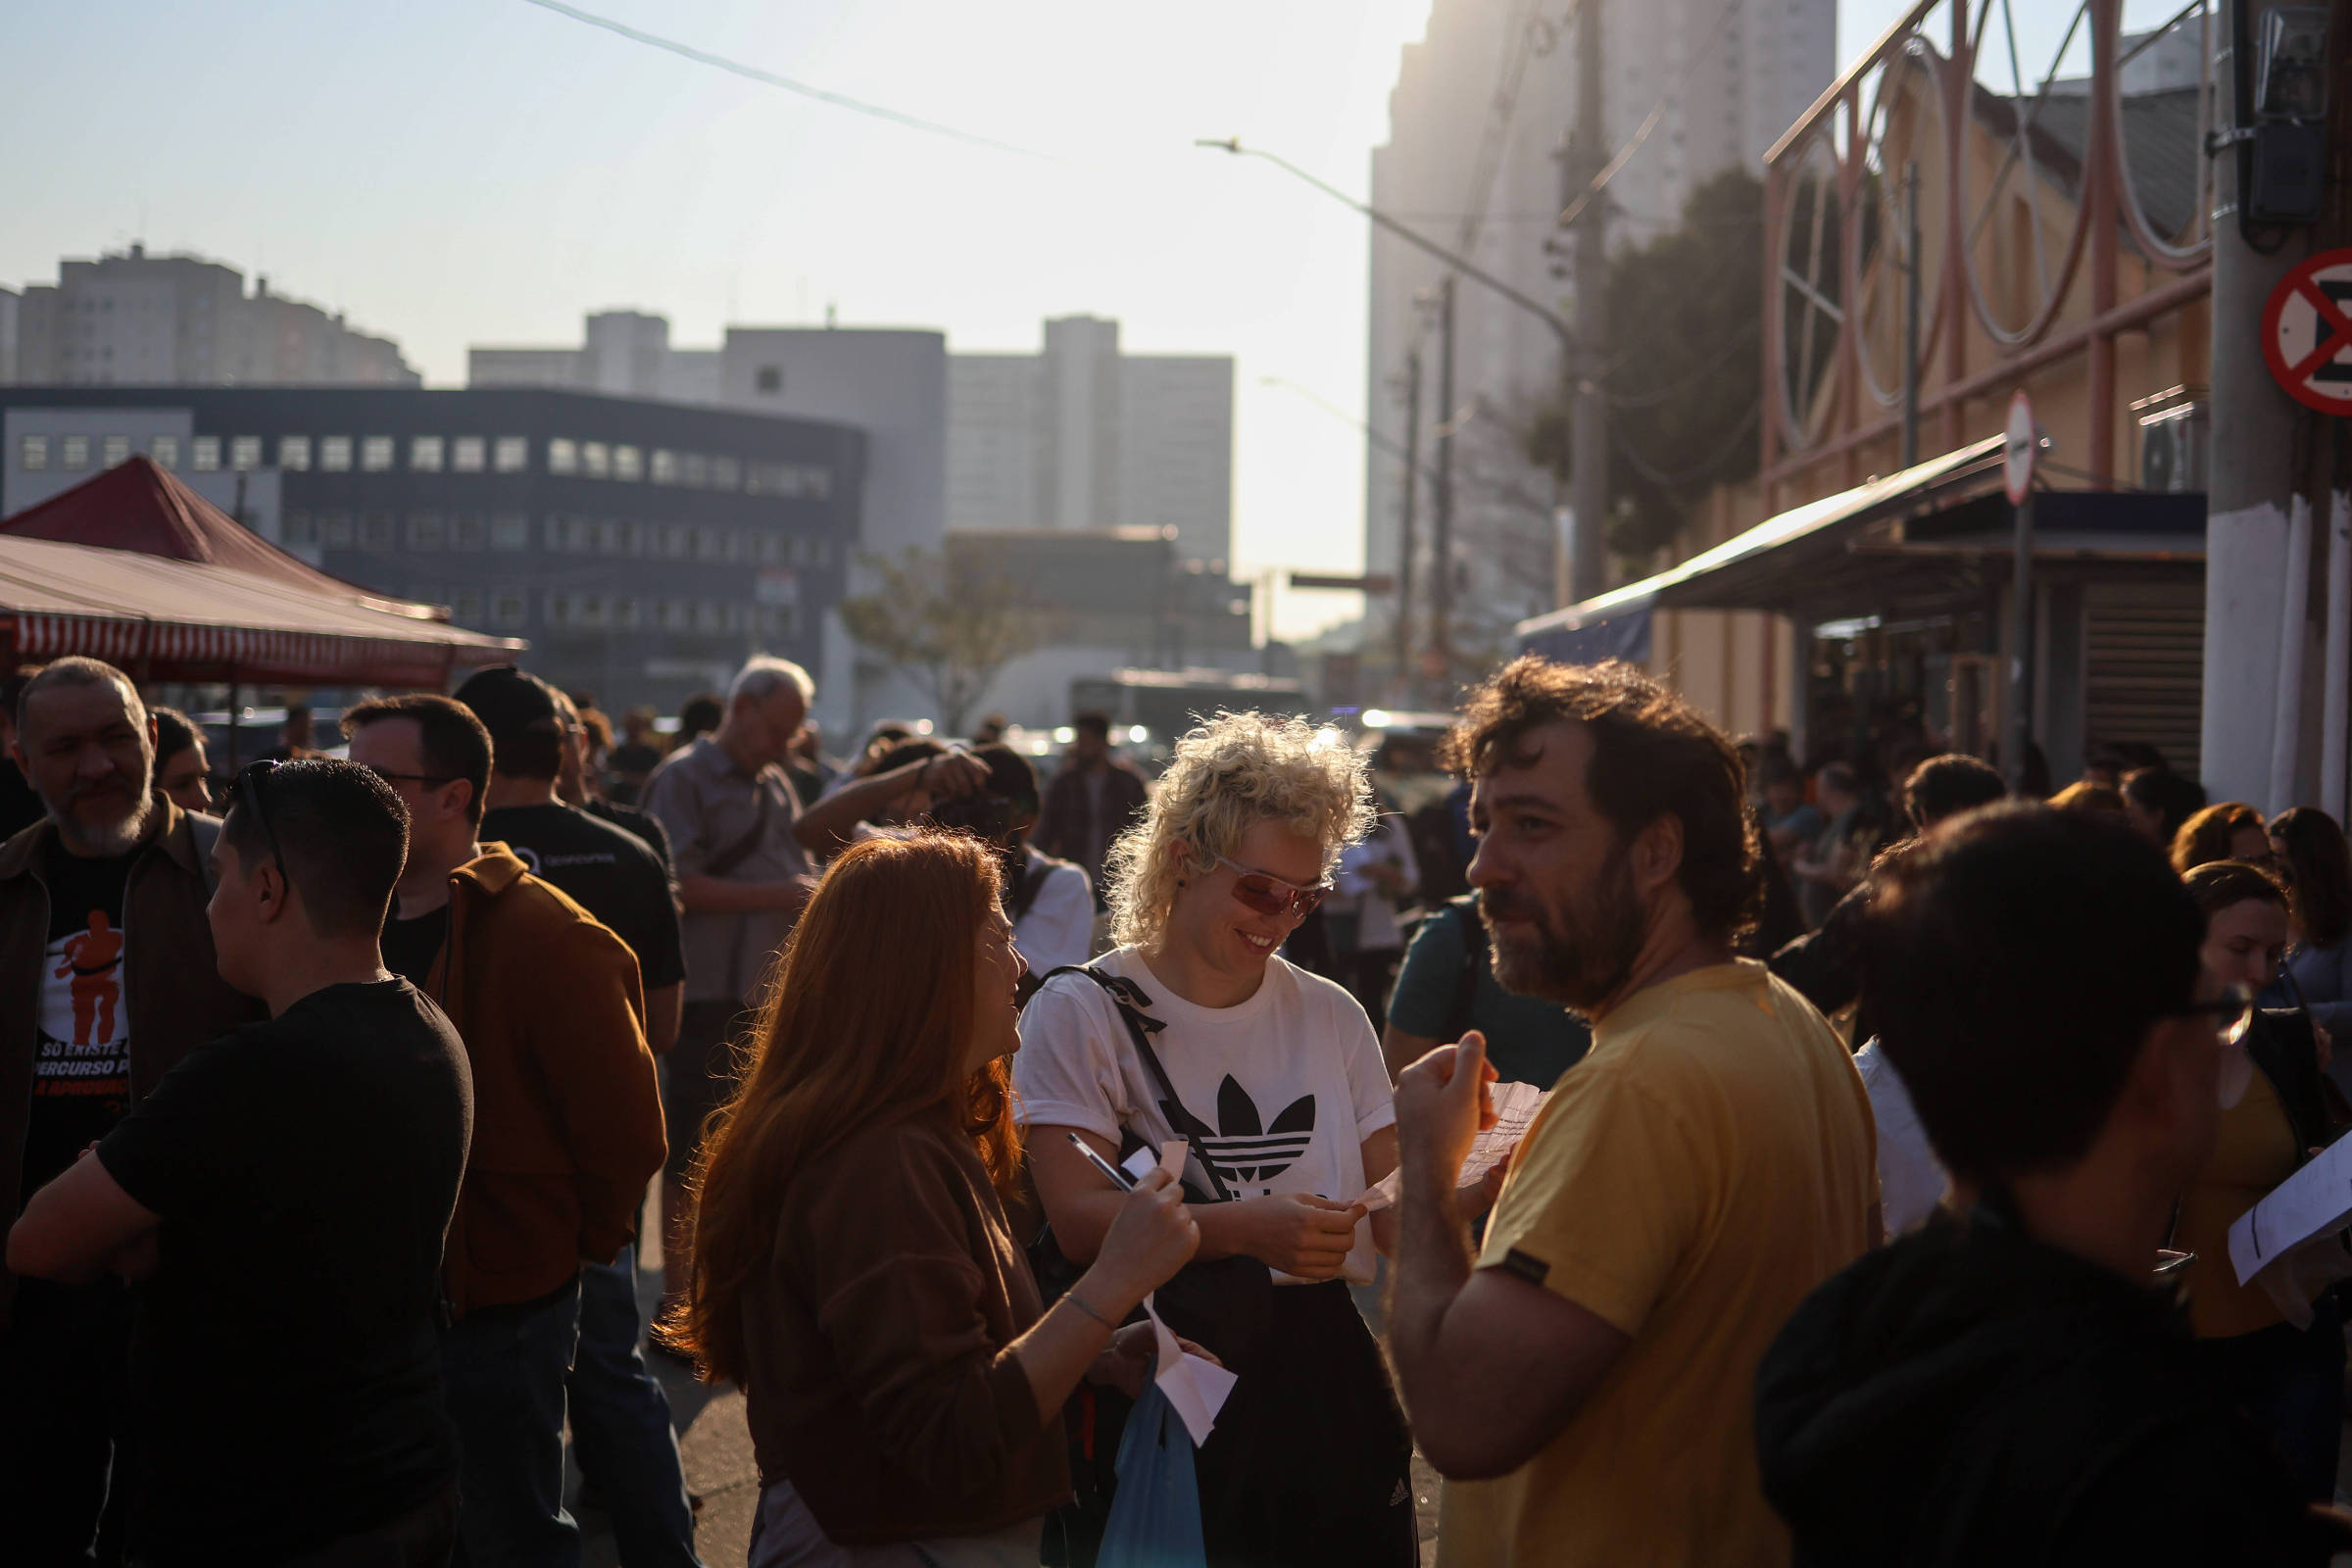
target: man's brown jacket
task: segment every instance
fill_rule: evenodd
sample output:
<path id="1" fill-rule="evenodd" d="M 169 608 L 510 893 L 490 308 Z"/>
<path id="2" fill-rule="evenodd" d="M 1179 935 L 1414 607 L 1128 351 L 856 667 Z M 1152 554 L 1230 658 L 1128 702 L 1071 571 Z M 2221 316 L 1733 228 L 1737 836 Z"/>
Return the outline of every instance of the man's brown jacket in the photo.
<path id="1" fill-rule="evenodd" d="M 625 944 L 561 891 L 536 877 L 504 845 L 492 844 L 452 873 L 449 932 L 423 989 L 444 1008 L 465 1043 L 473 1077 L 474 1138 L 445 1250 L 445 1288 L 455 1313 L 536 1299 L 563 1287 L 585 1261 L 611 1262 L 633 1235 L 640 1202 L 666 1151 L 656 1065 L 643 1033 L 644 1006 L 636 959 Z"/>

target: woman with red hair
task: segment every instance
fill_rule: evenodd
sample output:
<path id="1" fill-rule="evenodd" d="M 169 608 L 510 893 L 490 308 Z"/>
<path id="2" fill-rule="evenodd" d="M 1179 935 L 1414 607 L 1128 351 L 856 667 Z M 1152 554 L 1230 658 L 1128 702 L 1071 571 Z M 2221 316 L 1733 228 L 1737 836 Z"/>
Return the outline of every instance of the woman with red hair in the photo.
<path id="1" fill-rule="evenodd" d="M 694 1276 L 672 1342 L 694 1352 L 705 1379 L 741 1384 L 763 1486 L 749 1561 L 753 1568 L 875 1568 L 919 1560 L 957 1568 L 1037 1563 L 1043 1516 L 1070 1494 L 1060 1409 L 1083 1376 L 1133 1384 L 1151 1356 L 1151 1325 L 1111 1329 L 1193 1254 L 1199 1235 L 1171 1177 L 1155 1171 L 1122 1203 L 1092 1268 L 1047 1311 L 1001 1201 L 1013 1188 L 1019 1156 L 1007 1062 L 1019 1046 L 1013 998 L 1024 969 L 1000 907 L 997 859 L 978 840 L 933 831 L 860 841 L 835 858 L 798 922 L 769 989 L 739 1092 L 706 1139 L 696 1188 Z"/>

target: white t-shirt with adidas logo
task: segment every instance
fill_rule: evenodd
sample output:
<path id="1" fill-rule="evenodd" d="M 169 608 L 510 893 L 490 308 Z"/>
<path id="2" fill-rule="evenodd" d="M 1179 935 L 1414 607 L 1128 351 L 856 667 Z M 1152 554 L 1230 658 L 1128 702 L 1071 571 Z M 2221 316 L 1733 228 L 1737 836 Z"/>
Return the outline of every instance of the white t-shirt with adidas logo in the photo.
<path id="1" fill-rule="evenodd" d="M 1233 1198 L 1305 1192 L 1347 1201 L 1366 1190 L 1361 1142 L 1396 1121 L 1384 1060 L 1365 1011 L 1343 988 L 1276 956 L 1269 959 L 1264 982 L 1250 999 L 1231 1008 L 1204 1008 L 1183 1001 L 1150 972 L 1134 948 L 1121 948 L 1097 960 L 1099 968 L 1135 983 L 1152 1002 L 1145 1011 L 1167 1026 L 1152 1037 L 1152 1047 Z M 1152 1147 L 1181 1135 L 1160 1103 L 1163 1094 L 1136 1053 L 1110 994 L 1083 976 L 1062 975 L 1046 983 L 1022 1013 L 1013 1073 L 1023 1126 L 1069 1126 L 1119 1144 L 1122 1126 Z M 1355 1283 L 1371 1283 L 1376 1260 L 1367 1221 L 1360 1224 L 1343 1274 Z M 1213 1191 L 1193 1158 L 1187 1177 L 1201 1192 Z"/>

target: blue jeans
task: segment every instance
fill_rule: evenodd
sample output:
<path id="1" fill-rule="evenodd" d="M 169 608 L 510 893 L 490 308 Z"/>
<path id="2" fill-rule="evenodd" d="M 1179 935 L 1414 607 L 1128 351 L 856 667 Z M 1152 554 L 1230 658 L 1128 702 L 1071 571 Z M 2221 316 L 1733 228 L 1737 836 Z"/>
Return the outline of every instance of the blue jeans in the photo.
<path id="1" fill-rule="evenodd" d="M 578 1336 L 581 1291 L 576 1278 L 558 1292 L 534 1301 L 477 1309 L 452 1326 L 442 1342 L 448 1407 L 459 1432 L 461 1502 L 455 1566 L 464 1568 L 578 1568 L 582 1555 L 576 1524 L 563 1506 L 565 1388 Z"/>
<path id="2" fill-rule="evenodd" d="M 703 1568 L 694 1548 L 694 1517 L 683 1477 L 671 1412 L 665 1395 L 648 1369 L 640 1350 L 642 1325 L 636 1289 L 636 1250 L 632 1244 L 610 1265 L 583 1264 L 580 1282 L 579 1340 L 569 1381 L 569 1409 L 574 1456 L 610 1513 L 620 1560 L 630 1568 Z"/>

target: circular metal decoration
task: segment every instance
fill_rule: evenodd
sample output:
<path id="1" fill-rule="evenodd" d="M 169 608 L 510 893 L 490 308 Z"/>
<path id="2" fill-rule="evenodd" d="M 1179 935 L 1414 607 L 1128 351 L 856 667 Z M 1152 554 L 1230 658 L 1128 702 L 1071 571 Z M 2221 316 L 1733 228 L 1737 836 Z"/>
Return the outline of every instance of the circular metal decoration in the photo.
<path id="1" fill-rule="evenodd" d="M 1905 202 L 1906 176 L 1915 170 L 1919 183 L 1921 331 L 1917 351 L 1922 368 L 1930 361 L 1936 334 L 1943 329 L 1940 287 L 1947 225 L 1944 221 L 1948 133 L 1940 58 L 1926 38 L 1914 33 L 1882 72 L 1866 124 L 1857 203 L 1857 271 L 1855 323 L 1859 336 L 1857 359 L 1864 387 L 1882 408 L 1900 403 L 1910 223 Z"/>
<path id="2" fill-rule="evenodd" d="M 2091 0 L 2079 4 L 2047 70 L 2030 94 L 2018 50 L 2014 0 L 1980 0 L 1970 59 L 1975 111 L 2002 140 L 2004 151 L 1982 194 L 1973 191 L 1967 172 L 1976 159 L 1962 159 L 1963 256 L 1972 306 L 1985 332 L 2006 349 L 2031 344 L 2045 333 L 2061 308 L 2086 237 L 2089 204 L 2080 189 L 2070 199 L 2056 177 L 2061 166 L 2075 164 L 2078 188 L 2089 139 L 2089 98 L 2080 100 L 2082 151 L 2072 153 L 2043 121 L 2077 109 L 2071 96 L 2051 110 L 2058 64 L 2091 16 Z M 2013 91 L 2003 96 L 1974 79 L 1974 67 L 1985 58 L 1988 41 L 2006 65 Z M 1986 268 L 2007 266 L 2008 275 L 1997 280 L 2000 305 L 1987 297 Z M 2061 247 L 2053 226 L 2070 203 L 2076 211 Z M 1986 38 L 1997 5 L 2000 26 L 1997 35 Z"/>
<path id="3" fill-rule="evenodd" d="M 1781 248 L 1778 296 L 1781 364 L 1776 378 L 1789 446 L 1801 449 L 1817 440 L 1832 412 L 1840 336 L 1845 327 L 1842 215 L 1839 194 L 1840 164 L 1827 124 L 1815 132 L 1789 170 L 1780 217 Z"/>

